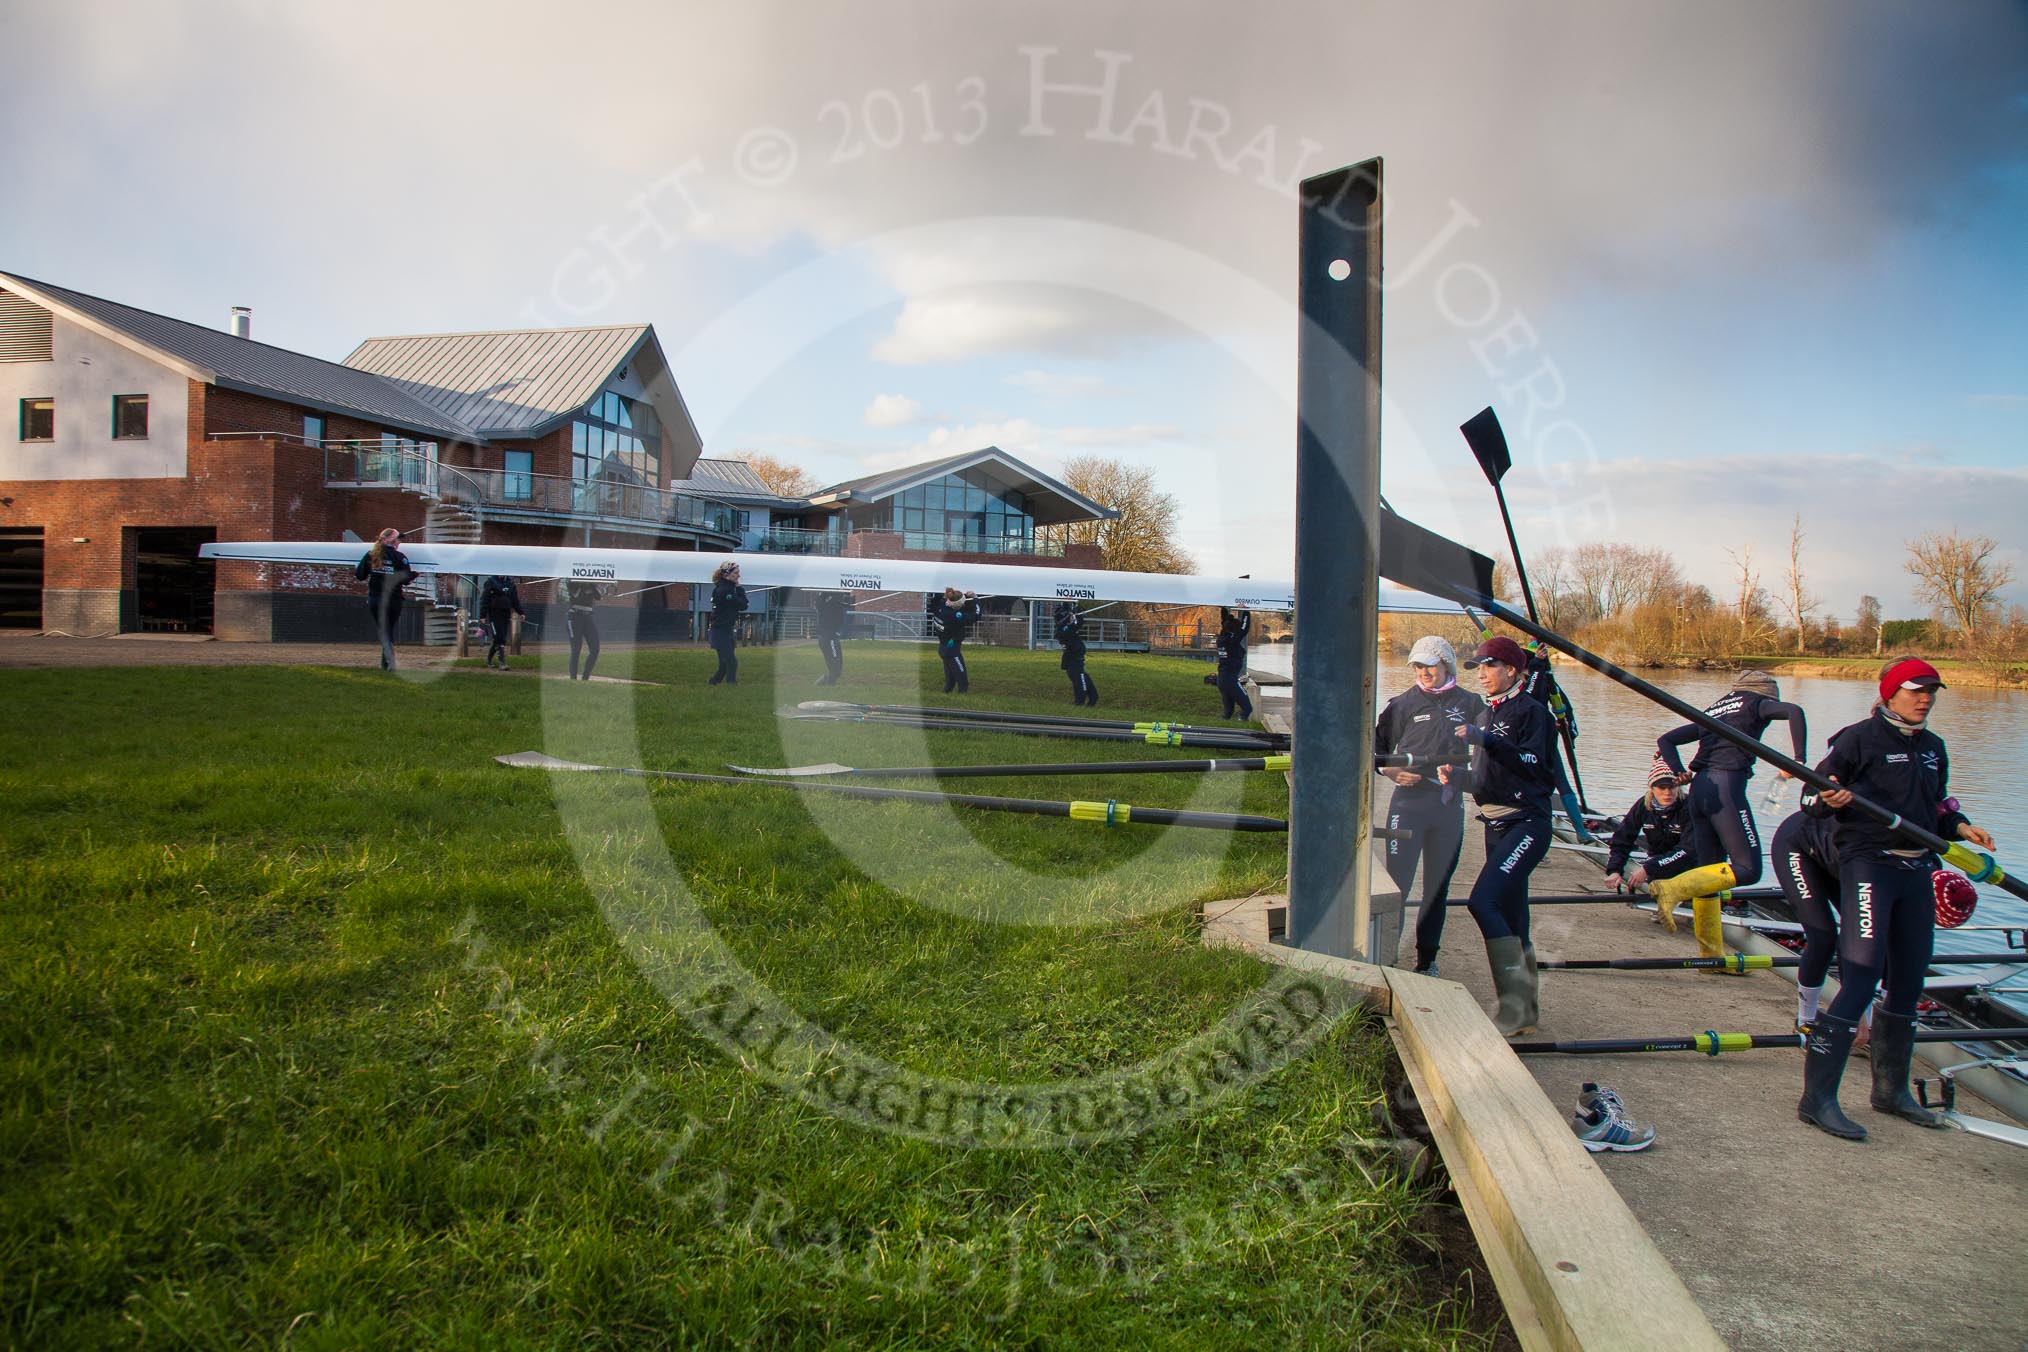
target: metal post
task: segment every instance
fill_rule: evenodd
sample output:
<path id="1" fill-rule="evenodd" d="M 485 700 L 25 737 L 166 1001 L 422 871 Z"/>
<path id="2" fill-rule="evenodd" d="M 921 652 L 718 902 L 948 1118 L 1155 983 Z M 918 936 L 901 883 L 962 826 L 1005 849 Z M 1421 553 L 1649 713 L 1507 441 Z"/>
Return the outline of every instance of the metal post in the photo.
<path id="1" fill-rule="evenodd" d="M 1369 931 L 1372 748 L 1378 620 L 1381 304 L 1381 160 L 1374 159 L 1305 180 L 1300 196 L 1298 430 L 1295 521 L 1297 625 L 1292 748 L 1295 766 L 1291 810 L 1289 941 L 1298 948 L 1353 958 L 1374 947 Z"/>

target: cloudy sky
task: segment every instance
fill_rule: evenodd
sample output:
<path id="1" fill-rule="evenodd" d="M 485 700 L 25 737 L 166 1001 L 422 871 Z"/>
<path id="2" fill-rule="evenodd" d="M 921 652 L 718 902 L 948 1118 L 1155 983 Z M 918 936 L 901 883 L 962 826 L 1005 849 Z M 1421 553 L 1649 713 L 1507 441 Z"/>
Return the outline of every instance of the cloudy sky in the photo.
<path id="1" fill-rule="evenodd" d="M 1811 585 L 1847 617 L 1863 591 L 1914 614 L 1900 541 L 1951 526 L 1998 537 L 2028 590 L 2028 8 L 2012 3 L 1411 3 L 1389 4 L 515 3 L 12 0 L 0 13 L 0 44 L 16 57 L 0 90 L 0 268 L 207 324 L 246 303 L 262 340 L 336 359 L 373 334 L 648 320 L 659 332 L 713 454 L 762 449 L 829 480 L 993 443 L 1047 470 L 1092 451 L 1149 465 L 1182 502 L 1187 544 L 1207 572 L 1287 573 L 1293 483 L 1296 181 L 1374 155 L 1386 160 L 1385 480 L 1398 508 L 1491 549 L 1500 527 L 1455 426 L 1489 403 L 1508 425 L 1523 549 L 1601 538 L 1670 545 L 1691 575 L 1724 591 L 1726 551 L 1751 542 L 1771 564 L 1800 513 Z"/>

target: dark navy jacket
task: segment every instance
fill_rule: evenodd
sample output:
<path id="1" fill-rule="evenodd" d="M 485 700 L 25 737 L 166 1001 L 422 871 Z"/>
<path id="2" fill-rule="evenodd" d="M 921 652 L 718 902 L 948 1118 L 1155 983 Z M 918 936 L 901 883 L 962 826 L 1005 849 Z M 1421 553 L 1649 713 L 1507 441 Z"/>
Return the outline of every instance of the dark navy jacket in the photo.
<path id="1" fill-rule="evenodd" d="M 368 582 L 367 604 L 370 610 L 377 614 L 390 600 L 397 614 L 401 604 L 401 589 L 418 576 L 403 553 L 397 548 L 388 548 L 383 551 L 383 563 L 379 571 L 372 568 L 372 555 L 370 551 L 362 558 L 356 568 L 356 578 Z"/>
<path id="2" fill-rule="evenodd" d="M 1790 728 L 1794 758 L 1801 762 L 1807 751 L 1805 713 L 1800 707 L 1748 690 L 1731 690 L 1707 707 L 1706 714 L 1758 740 L 1771 721 L 1786 720 Z M 1754 755 L 1694 723 L 1681 726 L 1658 739 L 1658 751 L 1669 768 L 1679 774 L 1685 771 L 1676 747 L 1696 740 L 1699 748 L 1689 767 L 1692 772 L 1704 770 L 1743 771 L 1751 778 Z"/>
<path id="3" fill-rule="evenodd" d="M 1653 863 L 1665 865 L 1684 849 L 1684 836 L 1691 819 L 1687 809 L 1687 794 L 1679 792 L 1674 804 L 1665 812 L 1655 808 L 1646 792 L 1621 818 L 1611 837 L 1605 871 L 1609 874 L 1624 872 L 1631 854 L 1638 844 Z"/>
<path id="4" fill-rule="evenodd" d="M 1226 612 L 1227 617 L 1235 619 L 1236 623 L 1229 626 L 1222 624 L 1215 645 L 1218 673 L 1225 675 L 1236 675 L 1245 669 L 1247 657 L 1247 644 L 1252 622 L 1251 611 L 1233 616 L 1231 612 Z"/>
<path id="5" fill-rule="evenodd" d="M 1908 735 L 1888 723 L 1877 708 L 1874 715 L 1840 730 L 1831 738 L 1829 755 L 1815 767 L 1822 774 L 1836 778 L 1840 786 L 1951 841 L 1968 818 L 1948 805 L 1948 756 L 1942 739 L 1926 727 Z M 1800 809 L 1813 817 L 1835 818 L 1837 853 L 1841 862 L 1894 850 L 1920 847 L 1852 805 L 1835 811 L 1824 804 L 1818 790 L 1805 788 Z"/>
<path id="6" fill-rule="evenodd" d="M 1479 696 L 1455 685 L 1448 689 L 1431 695 L 1416 685 L 1392 698 L 1379 714 L 1374 733 L 1375 755 L 1407 754 L 1432 760 L 1464 759 L 1468 750 L 1454 734 L 1459 725 L 1475 722 L 1486 706 Z M 1442 788 L 1433 771 L 1416 769 L 1423 777 L 1422 782 L 1396 792 L 1440 792 Z"/>
<path id="7" fill-rule="evenodd" d="M 818 635 L 822 637 L 837 638 L 844 634 L 850 599 L 843 593 L 829 592 L 818 595 L 815 604 L 815 624 Z"/>
<path id="8" fill-rule="evenodd" d="M 713 583 L 710 601 L 709 628 L 722 632 L 730 632 L 737 621 L 739 615 L 748 609 L 748 599 L 744 587 L 725 579 L 721 579 Z"/>
<path id="9" fill-rule="evenodd" d="M 1082 670 L 1086 659 L 1087 645 L 1083 635 L 1083 621 L 1081 613 L 1070 611 L 1059 617 L 1056 623 L 1056 638 L 1063 650 L 1060 665 L 1066 671 Z"/>
<path id="10" fill-rule="evenodd" d="M 939 636 L 939 648 L 956 650 L 968 634 L 970 627 L 978 622 L 981 616 L 981 607 L 976 598 L 955 606 L 940 597 L 930 612 L 930 623 Z"/>
<path id="11" fill-rule="evenodd" d="M 1470 726 L 1476 729 L 1467 738 L 1480 748 L 1469 773 L 1469 786 L 1479 805 L 1514 807 L 1532 815 L 1549 816 L 1553 786 L 1553 719 L 1543 706 L 1517 689 L 1513 694 L 1485 708 Z"/>

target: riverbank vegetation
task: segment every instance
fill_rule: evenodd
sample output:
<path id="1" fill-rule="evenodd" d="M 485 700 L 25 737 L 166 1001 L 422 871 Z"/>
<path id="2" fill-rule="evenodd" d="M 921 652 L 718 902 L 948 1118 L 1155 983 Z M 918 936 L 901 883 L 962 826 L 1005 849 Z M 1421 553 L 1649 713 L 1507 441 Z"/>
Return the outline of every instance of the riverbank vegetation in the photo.
<path id="1" fill-rule="evenodd" d="M 1792 674 L 1872 677 L 1893 654 L 1921 653 L 1967 683 L 2028 688 L 2028 610 L 1999 600 L 2014 576 L 1992 539 L 1936 531 L 1905 543 L 1904 564 L 1911 581 L 1910 596 L 1929 613 L 1892 619 L 1880 597 L 1860 596 L 1850 611 L 1839 614 L 1809 587 L 1805 537 L 1799 518 L 1780 557 L 1772 560 L 1749 545 L 1730 552 L 1733 573 L 1722 593 L 1686 578 L 1669 551 L 1614 542 L 1538 550 L 1527 559 L 1529 583 L 1543 624 L 1623 666 L 1639 668 L 1760 668 Z M 1503 561 L 1496 575 L 1504 596 L 1520 607 L 1520 587 Z M 1415 621 L 1403 619 L 1389 626 L 1394 646 L 1405 653 Z M 1460 640 L 1474 633 L 1463 623 L 1454 627 Z"/>
<path id="2" fill-rule="evenodd" d="M 843 686 L 816 692 L 811 648 L 746 650 L 738 687 L 706 689 L 709 653 L 608 651 L 601 672 L 659 684 L 569 683 L 470 668 L 443 675 L 304 668 L 34 670 L 0 673 L 12 729 L 0 854 L 0 1128 L 9 1170 L 0 1198 L 0 1341 L 10 1346 L 980 1346 L 1484 1346 L 1497 1335 L 1483 1280 L 1441 1240 L 1456 1222 L 1389 1117 L 1389 1043 L 1371 1019 L 1286 998 L 1310 1042 L 1276 1064 L 1273 1018 L 1228 1051 L 1181 1063 L 1173 1111 L 1120 1131 L 1103 1092 L 1257 1006 L 1278 980 L 1248 957 L 1199 945 L 1191 904 L 1282 885 L 1286 837 L 1097 826 L 907 804 L 805 799 L 790 791 L 503 769 L 492 755 L 537 748 L 577 760 L 723 773 L 726 764 L 1066 761 L 1180 754 L 1145 746 L 778 721 L 776 704 L 812 696 L 937 704 L 934 657 L 914 645 L 853 643 Z M 955 791 L 1287 813 L 1279 774 L 946 782 Z M 1105 715 L 1209 719 L 1194 663 L 1095 655 Z M 974 707 L 1068 710 L 1054 655 L 987 649 L 973 658 Z M 755 1031 L 768 1019 L 806 1024 L 899 1089 L 769 1078 L 790 1053 Z M 1065 1139 L 1012 1149 L 972 1138 L 1012 1100 L 964 1096 L 975 1086 L 1058 1096 Z"/>

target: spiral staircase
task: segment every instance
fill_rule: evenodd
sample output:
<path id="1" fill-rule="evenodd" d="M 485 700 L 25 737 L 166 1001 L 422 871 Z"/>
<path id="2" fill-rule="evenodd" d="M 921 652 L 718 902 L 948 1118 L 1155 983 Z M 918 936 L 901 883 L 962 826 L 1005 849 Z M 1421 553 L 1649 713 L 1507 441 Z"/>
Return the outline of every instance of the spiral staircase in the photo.
<path id="1" fill-rule="evenodd" d="M 461 575 L 432 573 L 419 578 L 408 590 L 410 595 L 427 608 L 423 614 L 423 639 L 426 646 L 448 646 L 456 644 L 461 590 L 469 591 L 469 583 Z M 477 507 L 439 499 L 431 500 L 426 511 L 423 536 L 427 543 L 479 544 L 483 537 L 483 519 Z M 472 598 L 465 594 L 462 598 L 469 614 Z"/>

